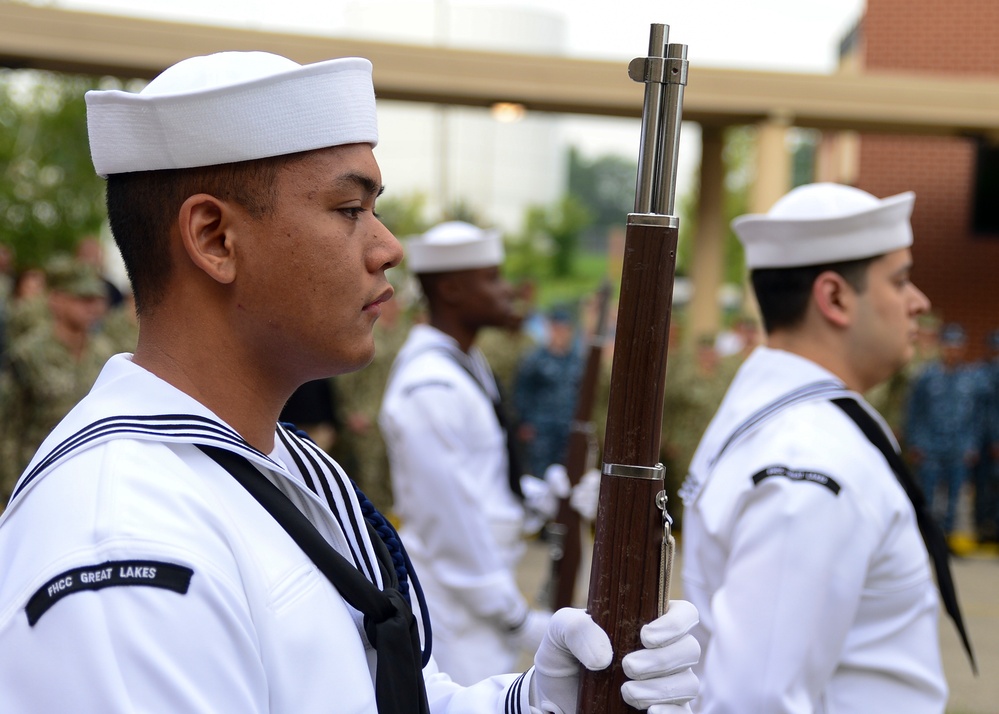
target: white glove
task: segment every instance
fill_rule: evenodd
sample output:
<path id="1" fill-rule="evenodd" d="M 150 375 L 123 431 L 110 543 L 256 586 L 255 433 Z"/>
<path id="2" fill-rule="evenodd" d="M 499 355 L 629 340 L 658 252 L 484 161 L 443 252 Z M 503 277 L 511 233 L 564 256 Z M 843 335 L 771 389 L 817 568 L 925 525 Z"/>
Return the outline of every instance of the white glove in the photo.
<path id="1" fill-rule="evenodd" d="M 668 613 L 642 628 L 641 639 L 646 648 L 626 655 L 622 661 L 624 672 L 631 680 L 622 684 L 622 697 L 630 706 L 649 710 L 650 714 L 673 714 L 690 713 L 689 702 L 698 693 L 698 681 L 690 668 L 699 659 L 700 647 L 689 631 L 698 621 L 697 611 L 688 601 L 671 601 Z M 546 635 L 536 654 L 530 704 L 545 713 L 560 714 L 573 714 L 577 708 L 579 664 L 594 672 L 606 668 L 613 661 L 609 638 L 583 610 L 564 608 L 553 615 Z"/>
<path id="2" fill-rule="evenodd" d="M 530 704 L 545 713 L 562 714 L 575 714 L 577 707 L 579 664 L 592 671 L 602 670 L 610 665 L 613 655 L 609 638 L 583 609 L 562 608 L 553 614 L 545 637 L 535 655 Z"/>
<path id="3" fill-rule="evenodd" d="M 541 610 L 529 610 L 523 622 L 518 626 L 510 630 L 510 636 L 514 644 L 518 649 L 528 652 L 535 652 L 540 645 L 547 631 L 552 615 L 551 611 Z"/>
<path id="4" fill-rule="evenodd" d="M 629 680 L 622 685 L 622 696 L 628 704 L 638 709 L 648 709 L 651 714 L 678 714 L 691 711 L 688 704 L 698 693 L 699 681 L 690 668 L 698 662 L 700 655 L 700 645 L 689 632 L 698 622 L 698 613 L 691 603 L 681 600 L 674 600 L 669 603 L 669 612 L 641 628 L 640 637 L 645 648 L 625 655 L 622 660 L 622 667 Z"/>
<path id="5" fill-rule="evenodd" d="M 601 473 L 596 469 L 591 469 L 584 474 L 577 485 L 573 488 L 569 499 L 571 507 L 583 518 L 588 521 L 594 521 L 597 513 L 601 480 Z"/>
<path id="6" fill-rule="evenodd" d="M 525 507 L 539 516 L 542 522 L 554 518 L 558 511 L 561 499 L 570 495 L 570 484 L 564 467 L 559 464 L 552 464 L 547 468 L 543 479 L 526 474 L 521 477 L 520 483 L 524 498 Z"/>
<path id="7" fill-rule="evenodd" d="M 545 470 L 544 479 L 557 499 L 564 499 L 570 495 L 571 485 L 566 469 L 562 464 L 553 463 Z"/>

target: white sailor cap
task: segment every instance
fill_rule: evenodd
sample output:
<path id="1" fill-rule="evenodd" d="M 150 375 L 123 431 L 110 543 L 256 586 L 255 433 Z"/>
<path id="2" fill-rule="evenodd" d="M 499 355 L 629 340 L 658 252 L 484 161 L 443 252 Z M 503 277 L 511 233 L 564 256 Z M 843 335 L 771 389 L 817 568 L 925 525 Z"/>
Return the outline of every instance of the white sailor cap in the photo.
<path id="1" fill-rule="evenodd" d="M 768 213 L 739 216 L 731 224 L 744 247 L 748 269 L 799 267 L 856 260 L 873 257 L 911 246 L 913 239 L 910 218 L 916 194 L 908 192 L 881 199 L 854 187 L 832 183 L 813 183 L 795 188 L 775 203 Z"/>
<path id="2" fill-rule="evenodd" d="M 451 221 L 437 225 L 421 235 L 406 241 L 407 266 L 414 273 L 433 273 L 498 266 L 504 261 L 504 251 L 500 233 L 495 230 L 485 230 L 465 222 Z"/>
<path id="3" fill-rule="evenodd" d="M 98 175 L 225 164 L 354 143 L 377 144 L 377 126 L 371 62 L 361 58 L 335 59 L 302 66 L 288 58 L 264 52 L 223 52 L 186 59 L 168 68 L 138 93 L 118 91 L 91 91 L 86 94 L 89 137 L 93 162 Z"/>

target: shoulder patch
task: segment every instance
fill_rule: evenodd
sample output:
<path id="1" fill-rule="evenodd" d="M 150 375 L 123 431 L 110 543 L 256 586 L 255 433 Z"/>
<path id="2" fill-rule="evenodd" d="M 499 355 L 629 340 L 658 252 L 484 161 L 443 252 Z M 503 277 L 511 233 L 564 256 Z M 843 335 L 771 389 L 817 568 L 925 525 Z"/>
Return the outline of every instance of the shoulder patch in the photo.
<path id="1" fill-rule="evenodd" d="M 126 561 L 108 561 L 101 564 L 72 569 L 55 576 L 32 595 L 25 608 L 29 625 L 34 626 L 41 616 L 60 599 L 76 592 L 101 589 L 113 586 L 153 586 L 186 595 L 193 572 L 191 568 L 161 561 L 130 560 Z"/>
<path id="2" fill-rule="evenodd" d="M 752 476 L 754 486 L 759 484 L 767 478 L 779 476 L 794 481 L 814 483 L 827 488 L 835 495 L 839 494 L 841 487 L 831 476 L 817 472 L 791 469 L 785 466 L 774 465 L 762 470 Z"/>

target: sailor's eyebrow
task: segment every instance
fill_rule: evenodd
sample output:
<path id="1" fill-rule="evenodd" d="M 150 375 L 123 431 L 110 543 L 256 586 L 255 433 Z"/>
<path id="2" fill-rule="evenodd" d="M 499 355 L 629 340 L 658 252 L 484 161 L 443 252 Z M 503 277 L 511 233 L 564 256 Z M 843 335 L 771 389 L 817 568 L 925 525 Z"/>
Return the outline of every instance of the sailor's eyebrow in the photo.
<path id="1" fill-rule="evenodd" d="M 376 197 L 382 195 L 385 189 L 385 186 L 376 181 L 371 176 L 361 173 L 351 172 L 338 176 L 333 182 L 336 187 L 345 189 L 354 186 L 360 187 L 366 193 Z"/>

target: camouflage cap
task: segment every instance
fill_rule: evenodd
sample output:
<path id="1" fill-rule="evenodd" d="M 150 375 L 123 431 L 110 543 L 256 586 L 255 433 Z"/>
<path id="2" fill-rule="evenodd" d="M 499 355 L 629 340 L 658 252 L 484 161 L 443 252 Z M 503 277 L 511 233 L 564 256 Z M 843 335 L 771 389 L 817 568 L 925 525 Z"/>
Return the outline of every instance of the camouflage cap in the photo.
<path id="1" fill-rule="evenodd" d="M 61 292 L 79 297 L 102 297 L 107 295 L 107 289 L 100 277 L 95 269 L 68 256 L 59 255 L 53 258 L 46 264 L 45 271 L 48 290 Z"/>

